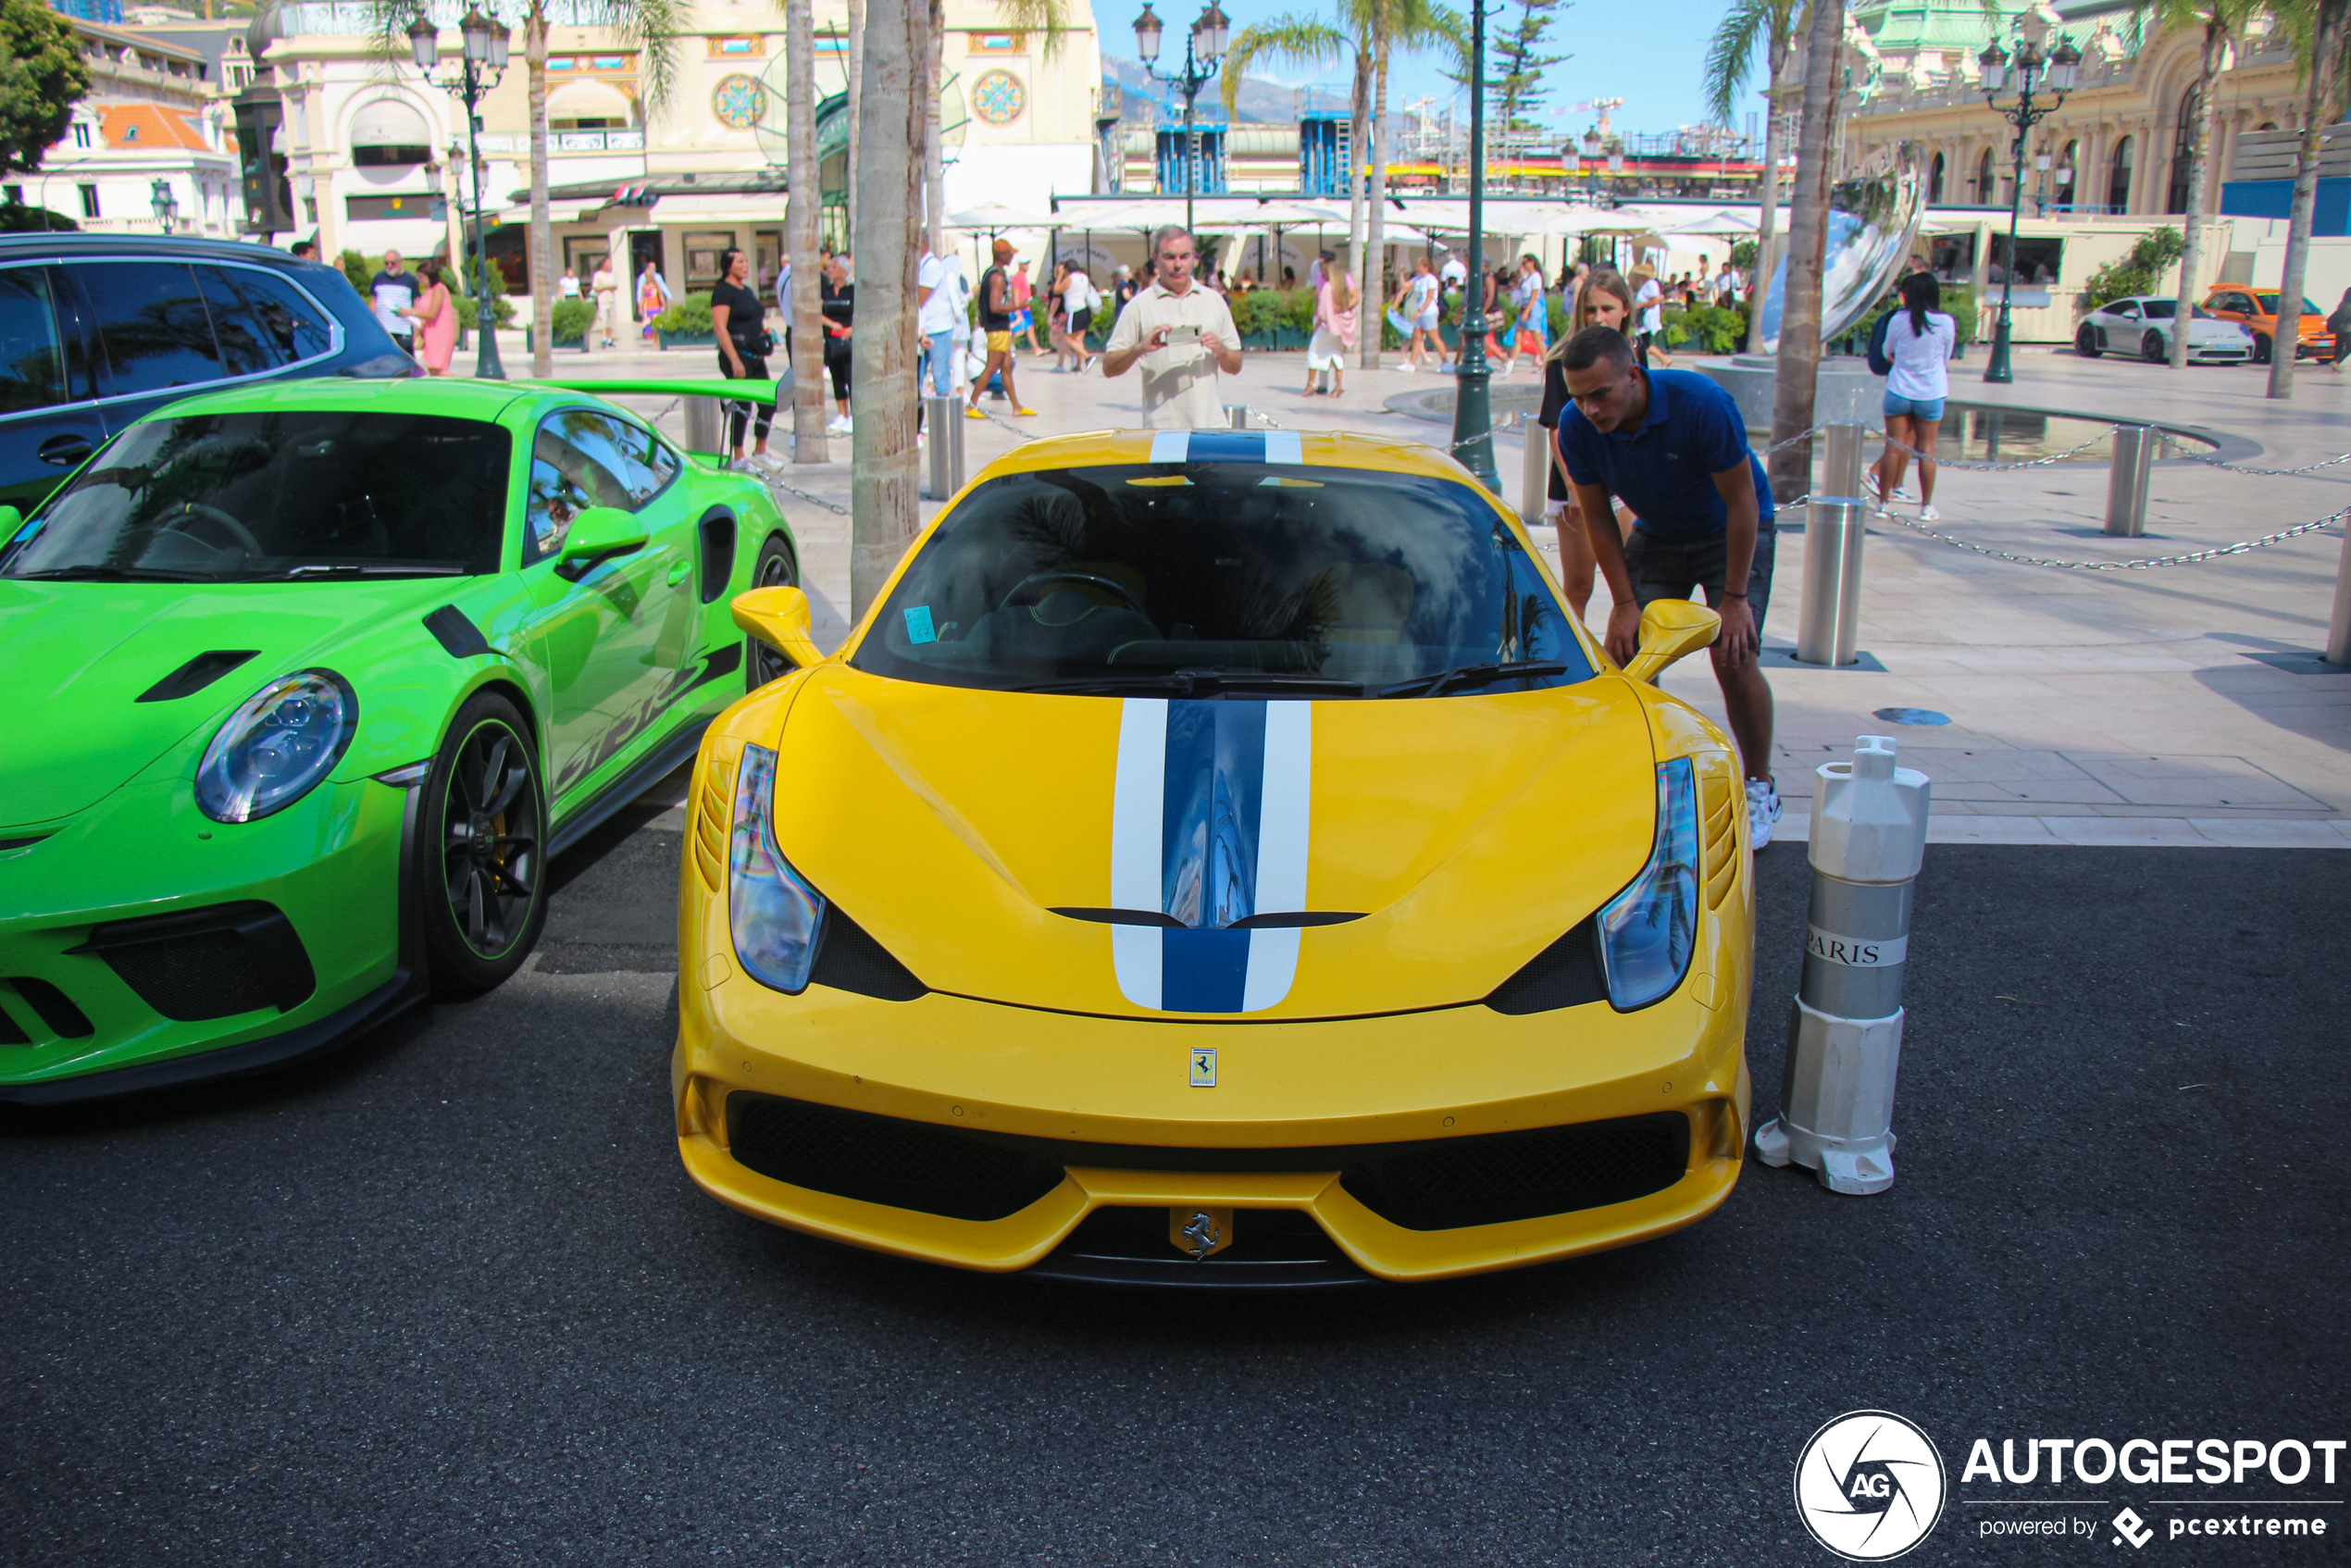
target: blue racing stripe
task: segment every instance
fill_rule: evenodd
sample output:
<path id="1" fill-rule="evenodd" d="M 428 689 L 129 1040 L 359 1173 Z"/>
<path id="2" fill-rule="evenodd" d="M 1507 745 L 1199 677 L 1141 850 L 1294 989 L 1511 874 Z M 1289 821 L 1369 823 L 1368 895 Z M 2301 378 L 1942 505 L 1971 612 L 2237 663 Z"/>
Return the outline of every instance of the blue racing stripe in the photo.
<path id="1" fill-rule="evenodd" d="M 1261 811 L 1264 779 L 1267 703 L 1261 701 L 1170 701 L 1167 713 L 1163 830 L 1163 909 L 1188 929 L 1163 931 L 1163 1007 L 1169 1011 L 1235 1012 L 1241 1011 L 1250 934 L 1220 929 L 1254 913 Z"/>
<path id="2" fill-rule="evenodd" d="M 1266 459 L 1266 438 L 1260 432 L 1198 430 L 1191 433 L 1187 461 L 1193 463 L 1222 462 L 1263 463 Z"/>

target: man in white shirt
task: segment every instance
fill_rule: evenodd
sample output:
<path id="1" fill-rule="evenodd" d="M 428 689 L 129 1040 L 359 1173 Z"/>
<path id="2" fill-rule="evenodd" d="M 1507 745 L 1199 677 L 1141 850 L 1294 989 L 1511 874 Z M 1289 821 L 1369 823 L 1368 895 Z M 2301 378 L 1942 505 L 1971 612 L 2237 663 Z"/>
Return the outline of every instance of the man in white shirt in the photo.
<path id="1" fill-rule="evenodd" d="M 924 367 L 931 380 L 933 396 L 952 396 L 955 389 L 951 365 L 954 330 L 961 309 L 959 291 L 953 286 L 956 271 L 952 264 L 926 249 L 918 264 L 918 332 L 923 342 Z"/>
<path id="2" fill-rule="evenodd" d="M 1159 429 L 1210 429 L 1225 425 L 1219 374 L 1238 374 L 1242 360 L 1238 333 L 1225 298 L 1198 284 L 1193 276 L 1197 256 L 1193 237 L 1182 227 L 1170 225 L 1154 234 L 1155 277 L 1117 317 L 1101 359 L 1104 377 L 1116 378 L 1142 360 L 1141 415 L 1144 427 Z"/>
<path id="3" fill-rule="evenodd" d="M 417 325 L 412 309 L 417 291 L 416 276 L 404 270 L 402 255 L 396 251 L 386 251 L 380 271 L 370 280 L 369 294 L 376 317 L 404 352 L 413 352 L 413 339 Z"/>
<path id="4" fill-rule="evenodd" d="M 1465 263 L 1449 251 L 1444 253 L 1447 258 L 1438 271 L 1444 289 L 1449 292 L 1464 288 L 1468 275 Z"/>

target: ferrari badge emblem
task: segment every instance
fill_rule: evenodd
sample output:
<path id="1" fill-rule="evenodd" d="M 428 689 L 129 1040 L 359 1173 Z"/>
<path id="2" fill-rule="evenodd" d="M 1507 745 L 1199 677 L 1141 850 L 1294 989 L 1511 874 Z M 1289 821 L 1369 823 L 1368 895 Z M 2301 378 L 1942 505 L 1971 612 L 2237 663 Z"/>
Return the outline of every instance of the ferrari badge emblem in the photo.
<path id="1" fill-rule="evenodd" d="M 1217 1052 L 1215 1048 L 1194 1048 L 1189 1054 L 1189 1083 L 1191 1087 L 1216 1087 Z"/>
<path id="2" fill-rule="evenodd" d="M 1234 1233 L 1233 1212 L 1227 1208 L 1179 1209 L 1170 1209 L 1169 1238 L 1172 1244 L 1197 1261 L 1201 1261 L 1230 1245 Z"/>

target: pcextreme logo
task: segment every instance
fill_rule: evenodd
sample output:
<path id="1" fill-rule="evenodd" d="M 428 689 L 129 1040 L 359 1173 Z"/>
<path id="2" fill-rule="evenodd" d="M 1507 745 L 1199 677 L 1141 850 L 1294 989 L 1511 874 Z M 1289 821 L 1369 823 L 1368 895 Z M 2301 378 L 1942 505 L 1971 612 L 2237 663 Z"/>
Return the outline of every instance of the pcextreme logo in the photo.
<path id="1" fill-rule="evenodd" d="M 1875 1562 L 1900 1557 L 1927 1537 L 1942 1515 L 1947 1485 L 1939 1451 L 1922 1429 L 1899 1414 L 1865 1409 L 1836 1417 L 1814 1433 L 1798 1458 L 1793 1480 L 1798 1515 L 1820 1545 L 1847 1561 Z"/>

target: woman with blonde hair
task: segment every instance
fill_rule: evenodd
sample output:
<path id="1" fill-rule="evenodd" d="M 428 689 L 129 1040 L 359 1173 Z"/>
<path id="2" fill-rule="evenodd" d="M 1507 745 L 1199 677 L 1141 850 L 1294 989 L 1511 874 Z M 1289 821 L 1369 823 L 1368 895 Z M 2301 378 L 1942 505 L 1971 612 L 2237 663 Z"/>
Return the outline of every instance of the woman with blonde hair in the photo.
<path id="1" fill-rule="evenodd" d="M 1560 577 L 1574 613 L 1581 621 L 1593 591 L 1596 561 L 1557 448 L 1555 427 L 1570 397 L 1561 360 L 1567 343 L 1581 329 L 1595 325 L 1611 326 L 1635 341 L 1636 356 L 1646 370 L 1648 356 L 1632 332 L 1636 295 L 1624 278 L 1611 269 L 1600 268 L 1586 274 L 1575 294 L 1566 329 L 1543 356 L 1544 392 L 1538 418 L 1553 446 L 1548 479 L 1546 514 L 1557 531 L 1561 557 Z M 1629 527 L 1630 517 L 1620 519 L 1620 527 Z"/>
<path id="2" fill-rule="evenodd" d="M 1317 258 L 1320 271 L 1312 333 L 1307 352 L 1307 381 L 1304 395 L 1318 395 L 1321 372 L 1328 370 L 1333 380 L 1328 395 L 1342 396 L 1345 358 L 1357 343 L 1358 301 L 1354 281 L 1333 251 L 1324 250 Z"/>

